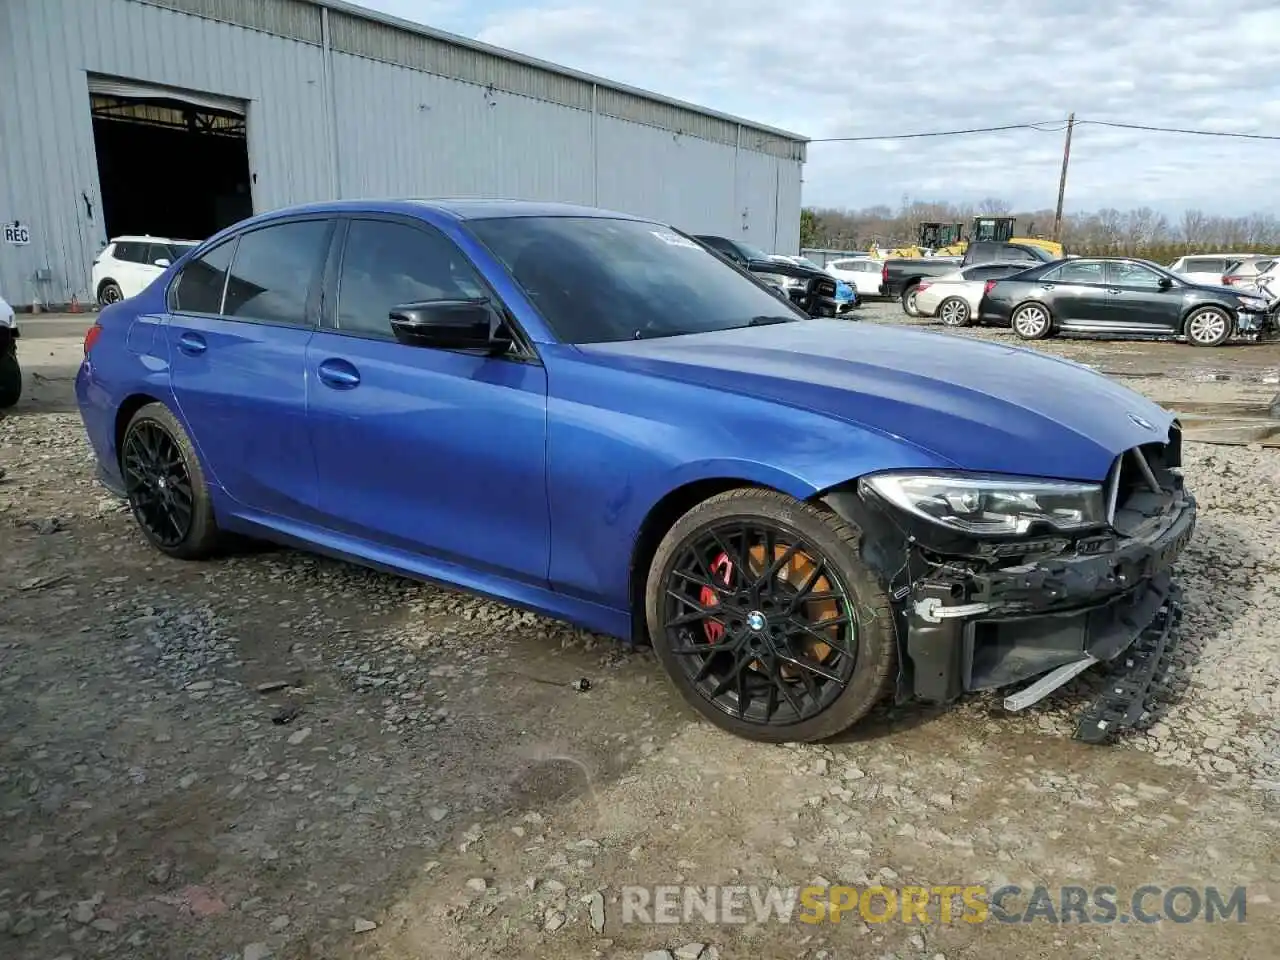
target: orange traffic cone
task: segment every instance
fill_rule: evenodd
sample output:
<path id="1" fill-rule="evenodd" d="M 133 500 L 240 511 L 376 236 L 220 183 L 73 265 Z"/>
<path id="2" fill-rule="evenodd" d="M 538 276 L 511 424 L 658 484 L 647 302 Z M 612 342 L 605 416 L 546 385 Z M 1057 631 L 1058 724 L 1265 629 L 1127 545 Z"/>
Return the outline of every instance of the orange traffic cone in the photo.
<path id="1" fill-rule="evenodd" d="M 81 308 L 77 297 L 73 295 L 69 305 L 69 313 L 73 314 L 77 314 L 81 313 Z"/>

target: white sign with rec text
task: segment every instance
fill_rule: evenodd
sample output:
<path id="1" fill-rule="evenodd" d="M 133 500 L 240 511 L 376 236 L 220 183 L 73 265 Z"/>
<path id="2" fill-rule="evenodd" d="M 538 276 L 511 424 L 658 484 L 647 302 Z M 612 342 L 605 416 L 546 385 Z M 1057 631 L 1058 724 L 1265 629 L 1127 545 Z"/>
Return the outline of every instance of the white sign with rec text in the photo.
<path id="1" fill-rule="evenodd" d="M 26 245 L 30 243 L 30 227 L 17 221 L 12 222 L 7 222 L 3 224 L 3 238 L 5 242 L 14 245 Z"/>

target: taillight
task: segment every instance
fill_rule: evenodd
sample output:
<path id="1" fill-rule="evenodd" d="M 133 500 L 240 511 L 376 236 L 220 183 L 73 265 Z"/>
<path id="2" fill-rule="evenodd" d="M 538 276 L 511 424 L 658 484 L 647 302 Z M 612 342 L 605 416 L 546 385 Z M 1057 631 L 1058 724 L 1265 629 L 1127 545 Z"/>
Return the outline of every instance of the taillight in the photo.
<path id="1" fill-rule="evenodd" d="M 984 296 L 990 293 L 995 286 L 997 282 L 996 280 L 987 280 L 984 285 Z"/>
<path id="2" fill-rule="evenodd" d="M 1235 282 L 1237 278 L 1233 276 L 1228 275 L 1224 275 L 1221 279 L 1222 286 L 1231 285 Z"/>
<path id="3" fill-rule="evenodd" d="M 83 343 L 83 351 L 86 358 L 95 344 L 102 333 L 103 329 L 97 322 L 89 328 L 85 335 Z"/>
<path id="4" fill-rule="evenodd" d="M 927 281 L 922 281 L 917 284 L 917 293 L 923 291 L 932 285 Z"/>
<path id="5" fill-rule="evenodd" d="M 888 280 L 888 270 L 887 263 L 882 264 L 881 279 L 882 277 L 882 284 L 887 284 Z"/>

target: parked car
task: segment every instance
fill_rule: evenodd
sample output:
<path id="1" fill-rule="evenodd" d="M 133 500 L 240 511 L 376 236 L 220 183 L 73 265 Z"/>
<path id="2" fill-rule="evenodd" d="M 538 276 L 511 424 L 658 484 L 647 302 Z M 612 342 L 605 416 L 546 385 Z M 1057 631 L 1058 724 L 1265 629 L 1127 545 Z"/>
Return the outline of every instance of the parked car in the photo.
<path id="1" fill-rule="evenodd" d="M 978 317 L 980 304 L 985 290 L 986 281 L 1010 277 L 1029 269 L 1026 262 L 1008 264 L 986 263 L 964 267 L 934 279 L 923 279 L 917 286 L 916 310 L 920 316 L 938 318 L 945 325 L 955 327 L 969 326 Z"/>
<path id="2" fill-rule="evenodd" d="M 809 310 L 815 316 L 836 316 L 848 308 L 848 301 L 838 302 L 840 291 L 835 278 L 819 268 L 794 262 L 784 255 L 770 254 L 747 243 L 713 235 L 698 235 L 693 238 L 715 253 L 774 288 L 780 296 L 793 298 L 807 290 L 810 302 L 818 308 Z"/>
<path id="3" fill-rule="evenodd" d="M 811 260 L 802 256 L 773 255 L 775 259 L 780 259 L 827 275 L 836 281 L 835 301 L 837 306 L 837 314 L 842 316 L 860 305 L 856 287 L 834 276 L 831 270 L 822 268 Z"/>
<path id="4" fill-rule="evenodd" d="M 121 236 L 111 240 L 95 258 L 91 273 L 92 286 L 97 302 L 104 306 L 138 294 L 164 272 L 165 268 L 196 246 L 196 242 L 145 236 Z"/>
<path id="5" fill-rule="evenodd" d="M 1204 285 L 1223 285 L 1223 278 L 1233 263 L 1247 260 L 1260 259 L 1263 255 L 1251 254 L 1206 254 L 1180 257 L 1167 267 L 1170 271 L 1193 283 Z"/>
<path id="6" fill-rule="evenodd" d="M 0 410 L 15 406 L 21 396 L 23 381 L 17 351 L 16 342 L 20 335 L 15 310 L 0 296 Z"/>
<path id="7" fill-rule="evenodd" d="M 75 394 L 103 483 L 126 497 L 141 533 L 160 552 L 189 561 L 213 555 L 224 532 L 262 537 L 492 596 L 620 638 L 652 644 L 680 694 L 710 721 L 739 735 L 770 741 L 816 741 L 850 727 L 886 695 L 934 702 L 1043 677 L 1016 697 L 1025 705 L 1098 660 L 1116 663 L 1127 690 L 1080 730 L 1086 739 L 1125 725 L 1128 708 L 1149 695 L 1158 654 L 1178 618 L 1170 570 L 1195 525 L 1196 503 L 1181 483 L 1179 429 L 1172 415 L 1135 392 L 1082 367 L 1025 350 L 880 326 L 813 321 L 721 257 L 662 223 L 586 208 L 530 201 L 374 201 L 326 202 L 263 214 L 222 231 L 136 297 L 105 307 L 86 336 Z M 1143 658 L 1119 656 L 1141 635 Z"/>
<path id="8" fill-rule="evenodd" d="M 1275 262 L 1275 258 L 1250 258 L 1230 263 L 1226 271 L 1217 283 L 1222 285 L 1252 292 L 1257 290 L 1256 282 L 1259 274 L 1265 271 Z"/>
<path id="9" fill-rule="evenodd" d="M 1001 241 L 980 241 L 969 244 L 963 257 L 902 258 L 885 260 L 882 269 L 882 291 L 885 296 L 900 299 L 904 313 L 915 318 L 920 315 L 915 303 L 919 285 L 922 280 L 942 276 L 960 267 L 992 262 L 1024 262 L 1029 266 L 1051 261 L 1051 255 L 1042 248 L 1031 244 L 1018 244 Z"/>
<path id="10" fill-rule="evenodd" d="M 834 260 L 828 263 L 826 270 L 838 279 L 852 285 L 860 297 L 881 296 L 883 262 L 869 257 L 851 257 Z"/>
<path id="11" fill-rule="evenodd" d="M 1235 334 L 1258 337 L 1270 327 L 1263 298 L 1214 286 L 1192 284 L 1153 262 L 1128 258 L 1083 258 L 1049 263 L 1004 280 L 988 280 L 979 313 L 982 320 L 1011 326 L 1019 337 L 1034 341 L 1060 332 L 1148 336 L 1182 336 L 1196 346 L 1219 346 Z"/>

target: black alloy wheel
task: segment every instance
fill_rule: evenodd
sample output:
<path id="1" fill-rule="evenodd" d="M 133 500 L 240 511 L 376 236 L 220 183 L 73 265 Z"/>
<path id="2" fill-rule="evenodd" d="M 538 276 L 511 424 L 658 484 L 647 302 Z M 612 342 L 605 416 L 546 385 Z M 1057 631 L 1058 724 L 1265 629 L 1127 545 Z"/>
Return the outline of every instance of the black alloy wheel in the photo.
<path id="1" fill-rule="evenodd" d="M 147 539 L 162 552 L 181 559 L 199 559 L 213 554 L 220 538 L 203 470 L 193 444 L 177 418 L 161 403 L 153 402 L 145 405 L 134 414 L 122 437 L 119 454 L 126 495 L 134 517 Z"/>
<path id="2" fill-rule="evenodd" d="M 858 559 L 852 540 L 858 532 L 836 516 L 772 491 L 740 489 L 705 502 L 681 519 L 660 549 L 650 576 L 649 623 L 658 654 L 684 697 L 717 724 L 741 736 L 770 741 L 823 739 L 853 724 L 881 697 L 894 651 L 886 596 Z M 710 515 L 687 530 L 680 529 L 700 511 Z M 743 500 L 761 509 L 743 511 Z"/>
<path id="3" fill-rule="evenodd" d="M 194 516 L 194 498 L 190 475 L 177 442 L 155 421 L 147 420 L 134 425 L 125 436 L 122 453 L 126 491 L 136 519 L 150 539 L 163 548 L 172 548 L 181 543 L 190 533 Z"/>

